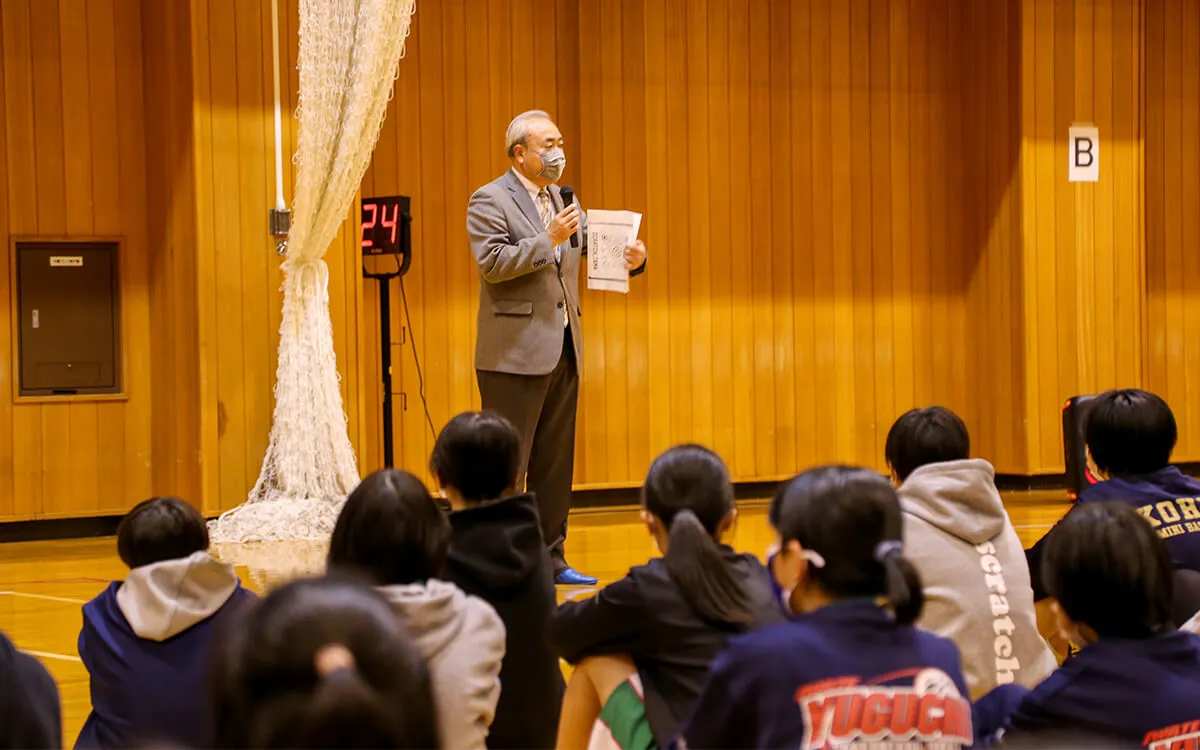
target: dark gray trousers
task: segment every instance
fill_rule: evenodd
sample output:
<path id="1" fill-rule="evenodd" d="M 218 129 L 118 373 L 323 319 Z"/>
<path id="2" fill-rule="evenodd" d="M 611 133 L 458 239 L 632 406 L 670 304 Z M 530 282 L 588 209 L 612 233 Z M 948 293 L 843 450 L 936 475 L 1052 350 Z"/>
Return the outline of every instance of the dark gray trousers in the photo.
<path id="1" fill-rule="evenodd" d="M 548 375 L 534 376 L 477 370 L 477 378 L 483 409 L 498 412 L 515 426 L 522 439 L 521 474 L 525 479 L 526 491 L 534 493 L 540 515 L 542 530 L 557 574 L 568 566 L 563 551 L 571 502 L 579 379 L 571 333 L 568 328 L 564 333 L 563 351 L 556 367 Z"/>

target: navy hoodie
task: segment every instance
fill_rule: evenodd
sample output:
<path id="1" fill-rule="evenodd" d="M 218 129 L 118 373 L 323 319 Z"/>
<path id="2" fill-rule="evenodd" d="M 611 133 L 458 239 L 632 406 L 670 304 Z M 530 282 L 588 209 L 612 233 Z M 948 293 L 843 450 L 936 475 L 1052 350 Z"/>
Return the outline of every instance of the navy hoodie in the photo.
<path id="1" fill-rule="evenodd" d="M 554 748 L 565 685 L 557 657 L 547 641 L 547 627 L 557 604 L 552 565 L 542 535 L 533 494 L 524 494 L 476 505 L 450 514 L 452 534 L 444 579 L 493 606 L 506 629 L 506 647 L 500 671 L 501 692 L 487 739 L 488 748 Z"/>
<path id="2" fill-rule="evenodd" d="M 1082 489 L 1075 505 L 1104 501 L 1121 501 L 1133 506 L 1147 519 L 1165 541 L 1176 568 L 1200 572 L 1200 481 L 1183 474 L 1176 466 L 1169 466 L 1151 474 L 1108 479 Z M 1040 600 L 1048 596 L 1042 581 L 1041 562 L 1046 540 L 1055 532 L 1053 528 L 1026 553 L 1033 582 L 1035 599 Z"/>
<path id="3" fill-rule="evenodd" d="M 1084 746 L 1082 738 L 1090 737 L 1123 743 L 1125 747 L 1143 747 L 1160 749 L 1194 747 L 1200 743 L 1200 636 L 1174 631 L 1148 639 L 1136 640 L 1105 638 L 1083 649 L 1020 700 L 1009 721 L 1004 744 L 1035 745 L 1040 737 L 1068 737 L 1073 746 Z"/>
<path id="4" fill-rule="evenodd" d="M 942 747 L 966 747 L 972 744 L 971 708 L 957 648 L 951 641 L 895 622 L 891 614 L 870 600 L 855 600 L 829 605 L 782 624 L 763 628 L 731 640 L 728 648 L 717 657 L 690 720 L 681 729 L 679 746 L 691 748 L 827 748 L 857 743 L 892 742 L 937 743 Z"/>
<path id="5" fill-rule="evenodd" d="M 101 594 L 83 606 L 83 625 L 78 642 L 79 654 L 90 675 L 92 709 L 76 743 L 76 748 L 112 748 L 161 742 L 201 748 L 212 744 L 206 694 L 210 646 L 214 629 L 233 616 L 241 605 L 256 598 L 241 586 L 231 566 L 218 561 L 203 551 L 186 558 L 157 563 L 132 569 L 124 582 L 112 582 Z"/>

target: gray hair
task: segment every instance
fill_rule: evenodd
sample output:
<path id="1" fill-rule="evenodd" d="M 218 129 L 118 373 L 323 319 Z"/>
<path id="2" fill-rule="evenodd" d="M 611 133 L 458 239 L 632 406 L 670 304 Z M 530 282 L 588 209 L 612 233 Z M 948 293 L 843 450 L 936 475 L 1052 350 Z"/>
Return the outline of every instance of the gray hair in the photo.
<path id="1" fill-rule="evenodd" d="M 505 139 L 507 156 L 513 157 L 515 146 L 524 144 L 529 135 L 529 125 L 532 121 L 541 119 L 552 120 L 547 112 L 540 110 L 529 110 L 518 115 L 511 121 L 507 129 Z"/>

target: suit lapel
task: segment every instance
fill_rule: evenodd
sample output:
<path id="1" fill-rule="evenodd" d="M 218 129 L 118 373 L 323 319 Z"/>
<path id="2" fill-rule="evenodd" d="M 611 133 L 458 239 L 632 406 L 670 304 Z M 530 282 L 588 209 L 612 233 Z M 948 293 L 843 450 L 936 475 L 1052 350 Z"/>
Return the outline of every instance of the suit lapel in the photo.
<path id="1" fill-rule="evenodd" d="M 506 186 L 515 202 L 536 229 L 539 230 L 543 228 L 541 218 L 528 192 L 525 187 L 511 169 L 505 175 Z"/>

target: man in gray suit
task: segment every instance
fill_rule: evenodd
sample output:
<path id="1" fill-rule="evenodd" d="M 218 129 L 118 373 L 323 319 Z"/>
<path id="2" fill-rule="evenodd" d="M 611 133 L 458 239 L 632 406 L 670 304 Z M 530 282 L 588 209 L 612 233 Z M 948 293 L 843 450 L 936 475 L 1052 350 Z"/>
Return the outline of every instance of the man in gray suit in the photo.
<path id="1" fill-rule="evenodd" d="M 561 134 L 546 112 L 530 111 L 513 118 L 506 135 L 506 150 L 513 166 L 504 175 L 476 191 L 468 205 L 467 226 L 481 281 L 475 366 L 483 409 L 498 412 L 514 424 L 522 437 L 522 471 L 528 491 L 535 494 L 543 532 L 555 569 L 557 584 L 595 585 L 596 578 L 578 573 L 566 563 L 563 550 L 571 500 L 579 374 L 582 352 L 578 281 L 582 242 L 570 239 L 586 229 L 586 220 L 576 201 L 565 207 L 557 183 L 566 164 Z M 633 276 L 643 271 L 647 251 L 640 240 L 626 248 L 625 261 Z"/>

